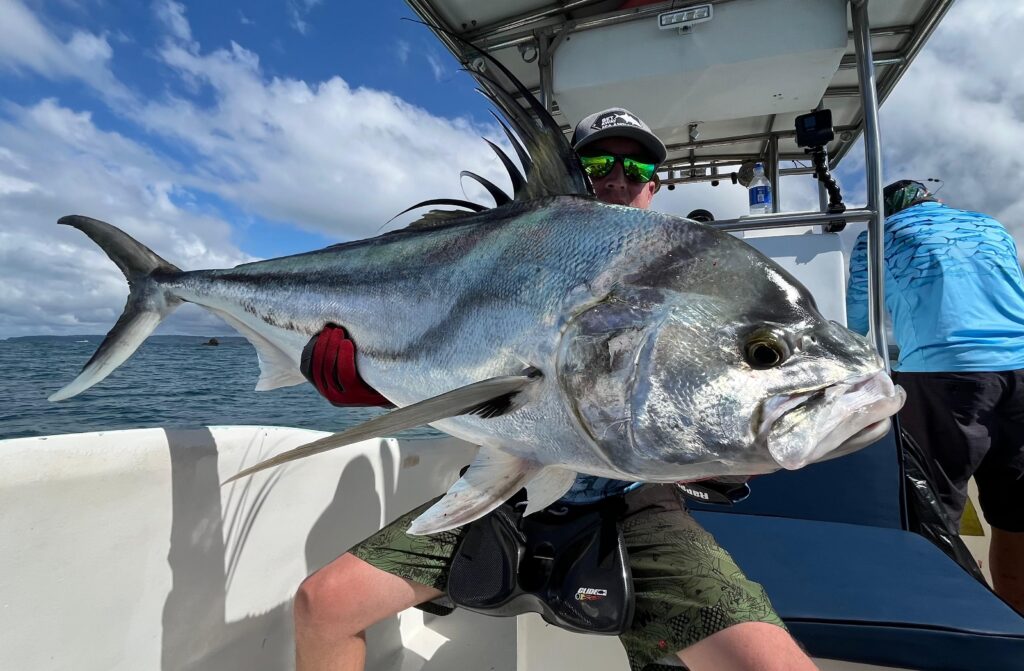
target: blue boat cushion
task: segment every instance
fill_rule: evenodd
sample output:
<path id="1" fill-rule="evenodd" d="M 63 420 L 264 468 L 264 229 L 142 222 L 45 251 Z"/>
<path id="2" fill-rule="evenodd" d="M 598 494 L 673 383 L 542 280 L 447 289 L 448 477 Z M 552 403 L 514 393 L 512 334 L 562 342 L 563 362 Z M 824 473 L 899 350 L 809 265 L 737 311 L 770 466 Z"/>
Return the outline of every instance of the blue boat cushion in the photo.
<path id="1" fill-rule="evenodd" d="M 750 578 L 761 583 L 794 636 L 813 656 L 916 669 L 959 671 L 966 669 L 1024 669 L 1024 619 L 922 536 L 896 529 L 831 522 L 730 513 L 694 511 L 695 518 L 719 540 Z"/>
<path id="2" fill-rule="evenodd" d="M 898 529 L 903 528 L 900 482 L 901 477 L 894 432 L 890 431 L 884 438 L 867 448 L 843 457 L 813 464 L 795 471 L 782 471 L 751 479 L 751 496 L 731 507 L 732 512 L 877 526 Z M 694 510 L 718 511 L 720 507 L 694 504 Z"/>

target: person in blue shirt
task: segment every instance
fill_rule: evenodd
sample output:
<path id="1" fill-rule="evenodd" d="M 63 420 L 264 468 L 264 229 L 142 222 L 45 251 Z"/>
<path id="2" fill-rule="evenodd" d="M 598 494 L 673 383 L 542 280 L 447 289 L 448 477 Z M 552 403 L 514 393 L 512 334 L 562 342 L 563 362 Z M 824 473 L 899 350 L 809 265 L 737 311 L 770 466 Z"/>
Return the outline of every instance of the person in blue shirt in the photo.
<path id="1" fill-rule="evenodd" d="M 624 507 L 620 521 L 633 580 L 635 609 L 630 626 L 620 635 L 631 671 L 662 669 L 667 661 L 678 667 L 679 660 L 695 671 L 727 668 L 736 671 L 812 671 L 816 667 L 787 632 L 760 585 L 747 579 L 724 549 L 685 510 L 679 490 L 674 485 L 649 485 L 581 475 L 556 507 L 578 506 L 620 498 Z M 435 613 L 433 601 L 445 595 L 449 570 L 466 528 L 424 536 L 410 536 L 405 529 L 433 500 L 394 521 L 307 578 L 300 587 L 294 602 L 296 671 L 364 669 L 365 628 L 414 605 Z M 663 143 L 638 117 L 620 107 L 585 117 L 576 127 L 572 142 L 601 202 L 647 209 L 658 187 L 656 168 L 667 156 Z M 339 326 L 330 326 L 312 339 L 304 356 L 304 372 L 321 394 L 337 405 L 376 405 L 388 402 L 360 379 L 354 365 L 355 346 Z"/>
<path id="2" fill-rule="evenodd" d="M 982 510 L 992 529 L 990 564 L 995 592 L 1024 615 L 1024 277 L 1013 238 L 997 220 L 983 214 L 955 209 L 937 201 L 921 183 L 903 179 L 884 188 L 885 301 L 900 351 L 894 379 L 906 390 L 907 400 L 899 415 L 901 426 L 940 467 L 942 477 L 933 484 L 951 520 L 958 524 L 966 504 L 969 478 L 976 478 Z M 852 251 L 847 299 L 848 327 L 863 334 L 868 331 L 866 231 L 860 235 Z"/>

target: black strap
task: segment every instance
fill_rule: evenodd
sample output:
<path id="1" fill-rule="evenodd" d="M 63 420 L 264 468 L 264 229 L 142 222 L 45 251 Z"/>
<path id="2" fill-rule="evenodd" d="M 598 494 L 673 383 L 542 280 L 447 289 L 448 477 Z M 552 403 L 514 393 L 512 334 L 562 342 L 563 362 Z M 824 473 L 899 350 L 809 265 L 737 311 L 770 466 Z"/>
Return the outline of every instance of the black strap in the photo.
<path id="1" fill-rule="evenodd" d="M 698 503 L 725 505 L 730 506 L 747 498 L 750 493 L 750 488 L 746 481 L 717 480 L 713 479 L 687 483 L 677 483 L 678 490 L 688 499 Z"/>
<path id="2" fill-rule="evenodd" d="M 452 563 L 448 579 L 448 597 L 457 606 L 490 615 L 510 616 L 536 611 L 549 623 L 571 631 L 616 635 L 626 630 L 631 622 L 634 604 L 632 582 L 624 540 L 619 521 L 625 509 L 624 496 L 615 496 L 587 506 L 560 506 L 523 518 L 522 507 L 506 503 L 490 514 L 468 525 Z"/>

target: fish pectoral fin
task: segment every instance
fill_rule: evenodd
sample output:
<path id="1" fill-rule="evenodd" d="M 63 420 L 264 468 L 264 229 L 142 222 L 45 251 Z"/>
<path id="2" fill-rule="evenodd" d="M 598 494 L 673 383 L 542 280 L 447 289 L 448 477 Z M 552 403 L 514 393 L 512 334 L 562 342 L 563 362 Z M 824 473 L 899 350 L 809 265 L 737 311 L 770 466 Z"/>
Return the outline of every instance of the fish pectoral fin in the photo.
<path id="1" fill-rule="evenodd" d="M 515 398 L 528 387 L 543 379 L 539 370 L 531 368 L 518 375 L 496 377 L 470 384 L 392 411 L 346 430 L 293 449 L 259 463 L 238 473 L 227 480 L 223 484 L 274 466 L 368 439 L 391 434 L 454 416 L 475 412 L 485 417 L 494 417 L 514 410 L 522 404 Z"/>
<path id="2" fill-rule="evenodd" d="M 455 414 L 473 414 L 488 419 L 508 414 L 522 407 L 527 402 L 528 397 L 522 393 L 522 389 L 517 389 L 481 402 L 466 410 Z"/>
<path id="3" fill-rule="evenodd" d="M 577 474 L 574 470 L 553 466 L 547 466 L 526 485 L 527 493 L 527 504 L 524 515 L 529 515 L 544 509 L 559 500 L 568 492 L 575 482 Z"/>
<path id="4" fill-rule="evenodd" d="M 482 447 L 467 471 L 447 492 L 445 496 L 414 520 L 407 533 L 414 535 L 434 534 L 453 529 L 471 522 L 491 512 L 509 498 L 545 467 L 535 462 L 510 455 L 491 448 Z"/>

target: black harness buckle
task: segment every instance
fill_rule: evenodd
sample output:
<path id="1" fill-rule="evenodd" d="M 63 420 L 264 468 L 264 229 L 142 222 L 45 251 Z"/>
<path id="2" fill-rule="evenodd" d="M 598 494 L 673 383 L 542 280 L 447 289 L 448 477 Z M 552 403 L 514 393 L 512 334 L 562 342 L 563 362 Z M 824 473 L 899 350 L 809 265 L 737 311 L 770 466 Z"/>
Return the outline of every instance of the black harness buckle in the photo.
<path id="1" fill-rule="evenodd" d="M 631 622 L 634 606 L 633 586 L 622 531 L 618 521 L 625 509 L 624 497 L 615 496 L 592 505 L 553 507 L 527 517 L 522 516 L 523 504 L 504 504 L 493 513 L 468 525 L 452 563 L 448 579 L 448 596 L 456 606 L 489 615 L 511 616 L 529 612 L 538 612 L 546 622 L 574 632 L 616 635 L 625 631 Z"/>

